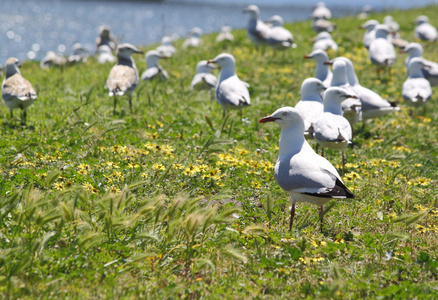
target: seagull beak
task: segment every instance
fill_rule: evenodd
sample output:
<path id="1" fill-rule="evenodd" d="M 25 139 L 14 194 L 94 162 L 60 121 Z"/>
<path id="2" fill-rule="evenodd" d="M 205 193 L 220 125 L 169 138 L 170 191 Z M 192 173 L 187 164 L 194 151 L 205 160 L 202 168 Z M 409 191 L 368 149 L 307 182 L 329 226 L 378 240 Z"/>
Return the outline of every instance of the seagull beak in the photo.
<path id="1" fill-rule="evenodd" d="M 424 68 L 428 68 L 429 69 L 433 67 L 430 65 L 424 64 L 423 66 Z"/>
<path id="2" fill-rule="evenodd" d="M 310 59 L 313 57 L 310 55 L 306 55 L 302 58 L 306 59 Z"/>
<path id="3" fill-rule="evenodd" d="M 404 49 L 400 49 L 399 52 L 401 54 L 408 52 Z"/>
<path id="4" fill-rule="evenodd" d="M 137 50 L 133 53 L 141 54 L 145 53 L 144 52 L 140 50 Z"/>
<path id="5" fill-rule="evenodd" d="M 166 56 L 160 56 L 161 59 L 168 59 L 170 57 Z"/>
<path id="6" fill-rule="evenodd" d="M 273 116 L 268 116 L 263 118 L 262 117 L 259 121 L 259 123 L 276 122 L 274 121 L 280 118 L 271 117 Z"/>
<path id="7" fill-rule="evenodd" d="M 364 27 L 363 26 L 359 26 L 358 29 L 364 29 Z"/>
<path id="8" fill-rule="evenodd" d="M 344 95 L 341 97 L 348 98 L 359 99 L 356 95 L 352 95 L 346 94 L 348 95 Z"/>
<path id="9" fill-rule="evenodd" d="M 326 65 L 333 65 L 333 62 L 331 61 L 327 61 L 322 64 Z"/>
<path id="10" fill-rule="evenodd" d="M 207 64 L 212 64 L 216 62 L 213 60 L 209 60 L 208 59 Z"/>

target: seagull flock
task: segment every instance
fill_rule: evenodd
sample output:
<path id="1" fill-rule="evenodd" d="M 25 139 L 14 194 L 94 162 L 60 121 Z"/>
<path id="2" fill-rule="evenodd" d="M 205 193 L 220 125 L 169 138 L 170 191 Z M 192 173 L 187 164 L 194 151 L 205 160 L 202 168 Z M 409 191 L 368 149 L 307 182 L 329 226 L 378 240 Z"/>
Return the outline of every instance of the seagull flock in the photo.
<path id="1" fill-rule="evenodd" d="M 313 47 L 304 58 L 316 61 L 314 77 L 305 79 L 301 86 L 301 100 L 293 107 L 285 106 L 260 119 L 260 123 L 274 122 L 280 126 L 279 154 L 274 170 L 277 183 L 291 196 L 290 227 L 291 231 L 297 202 L 307 202 L 320 206 L 321 232 L 323 228 L 324 205 L 333 199 L 355 198 L 353 194 L 344 184 L 336 168 L 324 157 L 324 148 L 340 150 L 342 157 L 342 174 L 345 167 L 345 152 L 354 137 L 353 127 L 357 122 L 375 118 L 401 110 L 397 103 L 388 101 L 370 89 L 360 84 L 352 61 L 345 57 L 336 57 L 330 60 L 327 51 L 334 54 L 339 47 L 330 34 L 337 26 L 330 21 L 332 14 L 323 2 L 319 2 L 314 8 L 312 15 L 312 28 L 316 34 Z M 438 64 L 423 58 L 423 48 L 420 42 L 438 41 L 437 29 L 430 24 L 427 16 L 419 16 L 415 21 L 417 25 L 414 34 L 417 42 L 408 42 L 401 39 L 397 32 L 399 26 L 391 16 L 386 16 L 382 24 L 375 20 L 368 20 L 359 27 L 364 30 L 363 45 L 368 51 L 370 62 L 375 65 L 379 75 L 382 69 L 389 69 L 396 59 L 395 47 L 401 48 L 400 52 L 408 55 L 405 61 L 407 78 L 402 87 L 402 95 L 405 103 L 413 107 L 424 105 L 432 96 L 432 86 L 438 85 Z M 116 115 L 117 98 L 124 95 L 128 96 L 130 109 L 132 114 L 132 93 L 141 80 L 168 79 L 169 75 L 159 64 L 159 60 L 172 57 L 177 51 L 172 44 L 174 37 L 164 36 L 159 47 L 146 53 L 147 68 L 140 77 L 132 55 L 144 53 L 129 43 L 119 44 L 107 26 L 100 26 L 96 44 L 96 56 L 98 63 L 116 63 L 111 69 L 106 82 L 107 93 L 114 101 L 113 111 Z M 251 105 L 249 84 L 241 80 L 236 73 L 236 59 L 230 53 L 222 53 L 213 58 L 199 61 L 190 88 L 195 91 L 214 90 L 217 102 L 221 105 L 224 118 L 228 109 L 238 109 L 242 115 L 242 109 Z M 284 22 L 282 16 L 276 15 L 264 22 L 259 19 L 260 11 L 256 5 L 250 5 L 242 11 L 249 16 L 246 29 L 248 36 L 256 48 L 268 46 L 283 51 L 297 47 L 291 32 L 283 27 Z M 19 59 L 11 57 L 6 61 L 5 76 L 2 86 L 2 97 L 13 118 L 13 109 L 22 109 L 22 121 L 25 125 L 27 108 L 36 101 L 37 95 L 30 82 L 21 76 Z M 90 53 L 79 44 L 74 47 L 74 54 L 67 59 L 51 52 L 42 60 L 40 66 L 46 68 L 85 61 Z M 189 31 L 189 37 L 184 41 L 183 49 L 202 46 L 202 29 L 195 27 Z M 223 26 L 216 40 L 219 44 L 234 41 L 230 26 Z M 307 141 L 314 139 L 322 149 L 322 156 L 316 153 Z M 358 17 L 366 19 L 371 8 L 365 8 Z M 221 68 L 218 78 L 210 72 L 217 68 Z"/>

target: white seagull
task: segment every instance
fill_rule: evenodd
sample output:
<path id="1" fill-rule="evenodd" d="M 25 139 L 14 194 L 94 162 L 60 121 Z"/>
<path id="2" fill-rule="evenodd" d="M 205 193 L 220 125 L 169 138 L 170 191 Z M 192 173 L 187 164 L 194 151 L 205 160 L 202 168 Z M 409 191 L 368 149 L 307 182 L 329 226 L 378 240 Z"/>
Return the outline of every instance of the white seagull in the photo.
<path id="1" fill-rule="evenodd" d="M 213 64 L 208 64 L 207 60 L 203 60 L 199 62 L 198 63 L 196 67 L 196 73 L 193 78 L 191 84 L 191 89 L 205 90 L 209 90 L 216 87 L 217 83 L 217 79 L 216 76 L 210 73 L 212 70 L 216 68 Z"/>
<path id="2" fill-rule="evenodd" d="M 372 19 L 367 21 L 358 28 L 363 29 L 365 29 L 366 30 L 363 36 L 363 43 L 366 49 L 369 49 L 370 44 L 375 40 L 375 27 L 380 24 L 379 23 L 377 20 Z"/>
<path id="3" fill-rule="evenodd" d="M 12 118 L 14 109 L 19 108 L 23 110 L 22 118 L 21 121 L 24 126 L 26 123 L 27 109 L 37 98 L 36 93 L 31 84 L 27 79 L 23 78 L 19 70 L 20 64 L 19 60 L 15 57 L 7 58 L 5 69 L 5 78 L 2 84 L 2 97 L 5 103 L 8 107 Z"/>
<path id="4" fill-rule="evenodd" d="M 399 29 L 399 24 L 395 21 L 391 15 L 388 15 L 384 17 L 383 24 L 388 26 L 390 29 L 391 30 L 397 32 Z"/>
<path id="5" fill-rule="evenodd" d="M 343 173 L 345 166 L 345 150 L 348 144 L 352 143 L 352 129 L 348 120 L 343 115 L 341 104 L 345 99 L 352 98 L 357 99 L 358 97 L 349 93 L 345 88 L 337 87 L 330 87 L 325 92 L 323 98 L 324 111 L 316 121 L 314 125 L 314 137 L 321 146 L 323 148 L 327 147 L 332 149 L 341 150 L 342 154 L 342 167 Z"/>
<path id="6" fill-rule="evenodd" d="M 221 31 L 216 38 L 216 41 L 217 43 L 230 42 L 234 41 L 234 37 L 232 33 L 231 32 L 231 27 L 229 26 L 222 26 L 221 29 Z"/>
<path id="7" fill-rule="evenodd" d="M 409 75 L 407 79 L 403 84 L 402 95 L 407 104 L 411 106 L 420 106 L 425 104 L 427 100 L 431 99 L 432 93 L 430 84 L 428 80 L 423 77 L 422 68 L 427 66 L 421 58 L 416 57 L 411 59 L 408 67 L 409 71 Z"/>
<path id="8" fill-rule="evenodd" d="M 438 85 L 438 64 L 434 62 L 427 60 L 423 58 L 423 62 L 429 67 L 424 67 L 422 68 L 422 72 L 425 78 L 430 82 L 431 86 L 435 86 Z M 423 47 L 418 43 L 409 43 L 405 48 L 400 51 L 403 53 L 408 53 L 409 56 L 406 58 L 405 63 L 407 70 L 407 75 L 409 76 L 408 70 L 408 66 L 411 59 L 415 57 L 421 57 L 422 59 L 423 51 Z"/>
<path id="9" fill-rule="evenodd" d="M 184 41 L 183 46 L 184 49 L 191 48 L 197 48 L 201 46 L 203 42 L 201 38 L 203 31 L 198 27 L 194 27 L 187 33 L 189 33 L 189 37 Z"/>
<path id="10" fill-rule="evenodd" d="M 139 82 L 139 77 L 137 69 L 134 60 L 130 55 L 137 53 L 142 54 L 143 52 L 139 50 L 134 46 L 128 43 L 125 43 L 118 46 L 116 52 L 118 59 L 118 63 L 111 69 L 107 80 L 106 85 L 109 91 L 109 96 L 114 98 L 114 106 L 113 111 L 115 115 L 116 112 L 117 96 L 121 96 L 126 93 L 129 97 L 129 107 L 132 114 L 132 93 L 134 89 L 135 89 Z"/>
<path id="11" fill-rule="evenodd" d="M 325 3 L 323 2 L 318 2 L 314 7 L 313 13 L 312 13 L 311 17 L 314 18 L 323 19 L 327 19 L 325 20 L 331 19 L 332 15 L 330 9 L 327 8 Z"/>
<path id="12" fill-rule="evenodd" d="M 312 27 L 313 31 L 317 33 L 325 31 L 330 32 L 334 31 L 336 28 L 336 24 L 327 20 L 323 18 L 314 18 L 312 25 Z"/>
<path id="13" fill-rule="evenodd" d="M 326 52 L 322 50 L 315 50 L 309 54 L 304 56 L 305 59 L 312 59 L 316 61 L 315 77 L 322 81 L 324 85 L 326 88 L 330 86 L 333 74 L 332 73 L 329 67 L 330 66 L 323 64 L 328 61 L 330 61 Z"/>
<path id="14" fill-rule="evenodd" d="M 320 32 L 314 39 L 313 51 L 318 50 L 323 50 L 325 51 L 331 49 L 335 51 L 339 50 L 338 49 L 338 45 L 333 39 L 330 33 L 323 31 L 325 32 Z"/>
<path id="15" fill-rule="evenodd" d="M 87 48 L 81 44 L 79 43 L 75 43 L 73 46 L 73 54 L 69 56 L 67 60 L 69 64 L 81 63 L 85 63 L 87 60 L 89 56 L 89 52 Z"/>
<path id="16" fill-rule="evenodd" d="M 99 35 L 96 40 L 96 49 L 97 49 L 102 45 L 106 45 L 110 47 L 112 51 L 116 51 L 118 43 L 117 39 L 111 34 L 109 26 L 103 25 L 99 27 L 98 33 Z"/>
<path id="17" fill-rule="evenodd" d="M 364 126 L 366 118 L 367 119 L 375 118 L 400 110 L 396 102 L 389 102 L 385 100 L 375 92 L 361 85 L 360 84 L 354 69 L 354 66 L 350 59 L 343 57 L 339 57 L 334 60 L 340 59 L 344 61 L 347 65 L 347 77 L 348 81 L 354 92 L 359 98 L 362 105 L 361 108 L 361 112 L 364 123 L 363 124 Z"/>
<path id="18" fill-rule="evenodd" d="M 60 67 L 64 65 L 67 61 L 68 60 L 64 57 L 58 54 L 53 51 L 48 51 L 46 55 L 40 62 L 40 68 L 45 69 L 47 69 L 51 67 Z"/>
<path id="19" fill-rule="evenodd" d="M 268 31 L 267 40 L 268 45 L 275 49 L 279 50 L 283 50 L 289 48 L 294 48 L 297 46 L 292 42 L 294 41 L 292 33 L 288 30 L 283 27 L 284 21 L 282 17 L 278 15 L 274 15 L 265 22 L 272 25 L 271 29 Z"/>
<path id="20" fill-rule="evenodd" d="M 303 81 L 301 88 L 301 99 L 295 106 L 295 108 L 302 118 L 304 122 L 305 135 L 309 137 L 313 137 L 313 125 L 317 119 L 323 112 L 323 101 L 321 95 L 326 89 L 320 79 L 314 78 L 308 78 Z"/>
<path id="21" fill-rule="evenodd" d="M 147 52 L 145 56 L 146 60 L 147 68 L 143 73 L 141 77 L 142 80 L 151 80 L 155 78 L 158 78 L 163 80 L 167 80 L 168 79 L 168 75 L 166 71 L 158 64 L 158 61 L 163 58 L 167 58 L 166 56 L 162 55 L 159 51 L 155 50 L 151 50 Z"/>
<path id="22" fill-rule="evenodd" d="M 98 47 L 97 52 L 97 60 L 99 64 L 112 63 L 116 61 L 116 57 L 112 54 L 112 52 L 111 48 L 107 45 L 102 45 Z"/>
<path id="23" fill-rule="evenodd" d="M 260 119 L 259 123 L 275 122 L 281 127 L 281 134 L 279 144 L 279 155 L 274 169 L 276 179 L 280 187 L 289 193 L 292 203 L 289 231 L 292 227 L 295 214 L 295 206 L 297 202 L 306 202 L 320 206 L 320 230 L 323 231 L 323 205 L 327 203 L 332 199 L 342 199 L 355 197 L 352 192 L 345 187 L 338 172 L 328 160 L 315 153 L 304 137 L 304 123 L 300 115 L 297 110 L 291 107 L 284 107 L 277 110 L 269 116 Z"/>
<path id="24" fill-rule="evenodd" d="M 229 108 L 234 108 L 242 110 L 243 106 L 250 106 L 250 97 L 248 89 L 249 85 L 245 82 L 241 81 L 235 72 L 235 57 L 227 53 L 223 53 L 208 61 L 208 63 L 213 63 L 218 65 L 221 69 L 215 93 L 216 99 L 223 109 L 223 117 L 225 117 L 226 111 Z"/>
<path id="25" fill-rule="evenodd" d="M 395 61 L 396 57 L 396 53 L 393 45 L 388 39 L 388 35 L 390 31 L 389 27 L 385 25 L 377 25 L 375 29 L 375 33 L 376 37 L 374 41 L 370 44 L 369 51 L 369 57 L 372 63 L 379 67 L 388 67 L 392 65 Z"/>
<path id="26" fill-rule="evenodd" d="M 259 19 L 259 12 L 260 14 L 259 8 L 255 5 L 250 5 L 244 9 L 243 12 L 249 15 L 249 20 L 247 24 L 247 32 L 249 37 L 253 43 L 257 46 L 261 44 L 267 44 L 268 33 L 271 28 L 266 24 Z"/>
<path id="27" fill-rule="evenodd" d="M 358 15 L 358 19 L 359 19 L 363 20 L 368 18 L 371 11 L 372 11 L 372 7 L 370 5 L 366 5 L 362 7 L 361 11 Z"/>
<path id="28" fill-rule="evenodd" d="M 429 19 L 426 15 L 422 15 L 418 17 L 417 17 L 415 21 L 417 25 L 414 33 L 416 38 L 418 38 L 424 41 L 434 41 L 438 40 L 438 35 L 437 30 L 433 25 L 429 24 Z"/>
<path id="29" fill-rule="evenodd" d="M 173 41 L 171 37 L 167 36 L 164 36 L 161 40 L 161 45 L 156 48 L 156 51 L 161 52 L 159 53 L 166 57 L 170 57 L 174 54 L 176 53 L 176 48 L 173 46 L 172 41 Z"/>

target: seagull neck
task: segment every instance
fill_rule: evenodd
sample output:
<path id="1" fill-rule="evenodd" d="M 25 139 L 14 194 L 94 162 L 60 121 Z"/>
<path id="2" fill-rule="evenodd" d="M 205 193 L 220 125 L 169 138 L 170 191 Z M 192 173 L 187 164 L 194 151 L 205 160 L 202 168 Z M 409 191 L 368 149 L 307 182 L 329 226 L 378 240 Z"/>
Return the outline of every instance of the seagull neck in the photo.
<path id="1" fill-rule="evenodd" d="M 322 99 L 320 94 L 314 91 L 302 91 L 301 94 L 301 101 L 316 101 L 322 103 Z"/>
<path id="2" fill-rule="evenodd" d="M 347 73 L 348 81 L 351 86 L 355 86 L 360 84 L 359 83 L 357 75 L 356 75 L 354 70 L 353 67 L 348 67 L 347 69 Z"/>
<path id="3" fill-rule="evenodd" d="M 328 99 L 324 99 L 324 107 L 323 111 L 337 115 L 343 115 L 342 106 L 338 103 L 335 101 Z"/>
<path id="4" fill-rule="evenodd" d="M 343 73 L 334 71 L 333 74 L 332 80 L 331 82 L 331 86 L 339 86 L 348 85 L 348 83 L 346 73 L 342 72 Z"/>
<path id="5" fill-rule="evenodd" d="M 133 61 L 132 57 L 118 56 L 118 65 L 123 65 L 128 66 L 133 68 L 137 67 L 135 65 L 134 59 Z"/>
<path id="6" fill-rule="evenodd" d="M 222 67 L 219 77 L 220 82 L 221 81 L 226 79 L 230 77 L 235 75 L 235 69 L 234 65 L 230 65 Z"/>
<path id="7" fill-rule="evenodd" d="M 330 74 L 330 70 L 328 65 L 323 65 L 324 61 L 318 61 L 316 64 L 316 66 L 315 77 L 320 79 L 323 78 L 327 78 L 328 74 Z"/>
<path id="8" fill-rule="evenodd" d="M 7 66 L 6 69 L 5 74 L 5 78 L 8 78 L 18 73 L 19 74 L 21 74 L 19 69 L 14 65 L 14 67 L 11 67 L 13 68 Z"/>
<path id="9" fill-rule="evenodd" d="M 409 71 L 409 77 L 412 78 L 424 78 L 424 76 L 423 74 L 420 66 L 410 66 Z"/>
<path id="10" fill-rule="evenodd" d="M 304 125 L 302 125 L 302 130 L 297 130 L 297 127 L 292 127 L 282 128 L 279 143 L 279 155 L 278 159 L 280 160 L 285 157 L 294 155 L 299 152 L 302 148 L 305 142 L 304 133 Z"/>

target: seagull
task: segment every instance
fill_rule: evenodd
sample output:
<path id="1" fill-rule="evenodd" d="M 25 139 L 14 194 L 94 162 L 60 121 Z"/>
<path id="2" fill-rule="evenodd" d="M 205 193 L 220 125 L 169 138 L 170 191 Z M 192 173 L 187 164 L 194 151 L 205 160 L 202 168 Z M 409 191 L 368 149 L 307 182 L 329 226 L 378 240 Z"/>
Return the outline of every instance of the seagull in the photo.
<path id="1" fill-rule="evenodd" d="M 400 110 L 396 102 L 389 102 L 381 98 L 378 94 L 371 90 L 361 85 L 360 84 L 354 69 L 354 66 L 350 59 L 343 57 L 339 57 L 334 60 L 342 60 L 346 63 L 347 69 L 347 79 L 354 92 L 358 97 L 361 103 L 361 112 L 363 120 L 363 127 L 366 119 L 376 118 L 396 111 Z"/>
<path id="2" fill-rule="evenodd" d="M 168 78 L 168 75 L 166 71 L 158 64 L 158 61 L 163 58 L 167 58 L 167 57 L 163 55 L 158 51 L 154 50 L 150 50 L 145 54 L 146 60 L 147 68 L 143 73 L 141 76 L 142 81 L 143 80 L 151 80 L 155 78 L 159 78 L 165 80 L 169 79 Z M 162 76 L 158 77 L 158 75 Z"/>
<path id="3" fill-rule="evenodd" d="M 361 11 L 358 15 L 358 19 L 359 19 L 363 20 L 368 18 L 371 11 L 372 11 L 372 7 L 370 5 L 367 5 L 363 6 Z"/>
<path id="4" fill-rule="evenodd" d="M 203 42 L 201 38 L 203 31 L 198 27 L 194 27 L 187 33 L 189 33 L 189 37 L 184 41 L 183 46 L 184 49 L 191 48 L 197 48 L 201 46 Z"/>
<path id="5" fill-rule="evenodd" d="M 230 42 L 234 41 L 234 37 L 232 33 L 231 32 L 231 27 L 229 26 L 222 26 L 221 29 L 221 31 L 216 38 L 216 41 L 217 43 Z"/>
<path id="6" fill-rule="evenodd" d="M 336 28 L 336 24 L 327 20 L 323 18 L 314 18 L 312 25 L 312 28 L 314 32 L 319 33 L 324 31 L 331 32 L 335 30 Z"/>
<path id="7" fill-rule="evenodd" d="M 40 62 L 40 68 L 45 69 L 47 69 L 53 66 L 54 67 L 59 67 L 63 66 L 66 62 L 67 61 L 65 57 L 62 56 L 57 54 L 53 51 L 48 51 L 46 55 Z"/>
<path id="8" fill-rule="evenodd" d="M 222 53 L 206 63 L 213 63 L 218 65 L 221 69 L 218 82 L 216 86 L 216 99 L 223 109 L 223 117 L 225 117 L 226 109 L 231 108 L 236 108 L 242 110 L 243 106 L 250 106 L 250 97 L 248 89 L 249 85 L 245 82 L 241 81 L 235 72 L 235 59 L 233 55 L 227 53 Z"/>
<path id="9" fill-rule="evenodd" d="M 110 97 L 114 97 L 114 108 L 113 112 L 116 113 L 117 96 L 121 96 L 126 93 L 129 97 L 129 107 L 132 114 L 132 93 L 134 89 L 135 89 L 139 82 L 139 77 L 137 69 L 134 61 L 130 55 L 137 53 L 142 54 L 143 52 L 139 50 L 134 46 L 128 43 L 125 43 L 118 46 L 116 51 L 118 59 L 118 63 L 114 66 L 112 68 L 110 72 L 106 83 L 106 87 L 108 88 Z"/>
<path id="10" fill-rule="evenodd" d="M 212 70 L 216 68 L 213 64 L 208 63 L 208 61 L 204 60 L 203 60 L 199 62 L 198 63 L 196 67 L 196 73 L 192 80 L 191 84 L 191 88 L 192 90 L 196 89 L 201 90 L 209 90 L 216 87 L 217 83 L 217 77 L 210 73 Z"/>
<path id="11" fill-rule="evenodd" d="M 358 99 L 358 97 L 349 93 L 345 88 L 337 87 L 330 87 L 325 92 L 323 98 L 324 111 L 316 121 L 314 125 L 314 136 L 316 140 L 321 146 L 323 148 L 327 147 L 332 149 L 341 150 L 342 154 L 342 167 L 343 173 L 345 168 L 345 150 L 348 144 L 352 143 L 352 128 L 348 120 L 343 115 L 341 104 L 344 100 L 349 98 Z"/>
<path id="12" fill-rule="evenodd" d="M 342 60 L 335 60 L 323 63 L 325 64 L 332 65 L 333 73 L 332 81 L 330 86 L 335 87 L 341 87 L 347 89 L 351 95 L 356 95 L 352 87 L 348 81 L 347 72 L 347 63 Z M 360 100 L 356 97 L 348 97 L 342 102 L 341 106 L 343 111 L 343 115 L 350 123 L 352 127 L 361 120 L 362 114 L 362 104 Z"/>
<path id="13" fill-rule="evenodd" d="M 176 53 L 176 49 L 172 44 L 172 38 L 168 36 L 164 36 L 161 40 L 161 45 L 156 48 L 156 52 L 157 51 L 164 56 L 169 58 L 170 57 L 174 54 Z"/>
<path id="14" fill-rule="evenodd" d="M 249 20 L 247 26 L 247 32 L 249 37 L 253 43 L 257 46 L 261 44 L 266 44 L 267 42 L 268 34 L 270 30 L 270 27 L 259 19 L 259 12 L 260 14 L 259 8 L 255 5 L 250 5 L 244 9 L 243 12 L 249 14 Z"/>
<path id="15" fill-rule="evenodd" d="M 326 89 L 321 80 L 314 78 L 308 78 L 303 81 L 301 88 L 301 99 L 295 106 L 296 111 L 300 114 L 304 122 L 304 128 L 305 136 L 313 137 L 313 125 L 317 119 L 323 112 L 323 101 L 321 95 Z"/>
<path id="16" fill-rule="evenodd" d="M 387 37 L 390 32 L 389 26 L 383 25 L 377 25 L 375 30 L 376 39 L 370 44 L 369 51 L 369 57 L 372 63 L 379 67 L 390 67 L 395 61 L 396 57 L 396 53 L 394 47 L 388 39 Z"/>
<path id="17" fill-rule="evenodd" d="M 438 40 L 438 35 L 437 30 L 433 25 L 429 24 L 429 19 L 426 15 L 422 15 L 418 17 L 417 17 L 415 21 L 417 25 L 414 33 L 416 38 L 418 38 L 424 41 L 434 41 Z"/>
<path id="18" fill-rule="evenodd" d="M 329 66 L 324 64 L 324 62 L 329 61 L 329 60 L 328 56 L 326 52 L 322 50 L 315 50 L 309 54 L 304 56 L 305 59 L 312 59 L 316 61 L 315 77 L 322 81 L 324 85 L 326 88 L 330 86 L 333 74 L 329 68 Z"/>
<path id="19" fill-rule="evenodd" d="M 338 46 L 336 42 L 333 39 L 330 33 L 323 31 L 325 32 L 320 32 L 314 39 L 315 42 L 313 46 L 313 51 L 318 50 L 322 50 L 326 51 L 330 49 L 336 51 L 338 50 Z"/>
<path id="20" fill-rule="evenodd" d="M 260 119 L 259 123 L 275 122 L 281 127 L 281 134 L 279 144 L 279 154 L 274 170 L 276 179 L 281 188 L 288 192 L 291 198 L 292 204 L 289 229 L 291 232 L 295 213 L 295 208 L 296 202 L 307 202 L 319 206 L 320 230 L 323 231 L 323 205 L 327 203 L 332 199 L 336 199 L 355 198 L 353 194 L 343 183 L 339 174 L 332 164 L 326 159 L 315 152 L 304 138 L 304 123 L 300 115 L 297 110 L 291 107 L 284 107 L 277 110 L 269 116 Z"/>
<path id="21" fill-rule="evenodd" d="M 423 62 L 429 67 L 424 67 L 422 68 L 422 72 L 425 78 L 430 82 L 431 86 L 435 86 L 438 85 L 438 64 L 434 62 L 427 60 L 423 58 Z M 411 59 L 415 57 L 421 57 L 422 59 L 423 51 L 423 47 L 418 43 L 409 43 L 405 48 L 400 51 L 403 53 L 407 53 L 410 55 L 406 58 L 405 63 L 406 67 L 408 72 L 408 66 Z M 409 74 L 407 71 L 407 75 L 409 76 Z"/>
<path id="22" fill-rule="evenodd" d="M 283 50 L 289 48 L 294 48 L 297 46 L 292 42 L 294 41 L 292 33 L 290 31 L 283 27 L 284 21 L 282 17 L 278 15 L 274 15 L 265 22 L 272 25 L 271 29 L 268 31 L 267 40 L 268 45 L 275 49 L 279 50 Z"/>
<path id="23" fill-rule="evenodd" d="M 117 39 L 110 33 L 110 29 L 108 26 L 102 25 L 101 27 L 100 25 L 98 32 L 99 36 L 96 40 L 96 50 L 102 45 L 106 45 L 110 47 L 112 51 L 116 51 L 118 43 Z"/>
<path id="24" fill-rule="evenodd" d="M 377 20 L 372 19 L 367 21 L 358 28 L 363 29 L 365 29 L 366 30 L 363 36 L 363 43 L 366 49 L 369 49 L 370 44 L 375 40 L 375 27 L 380 24 L 379 23 Z"/>
<path id="25" fill-rule="evenodd" d="M 391 31 L 393 31 L 397 32 L 399 29 L 399 25 L 398 23 L 394 21 L 393 17 L 390 15 L 388 15 L 384 17 L 383 24 L 389 27 Z"/>
<path id="26" fill-rule="evenodd" d="M 420 106 L 425 104 L 427 100 L 431 99 L 432 92 L 430 84 L 428 80 L 424 78 L 422 71 L 422 67 L 427 67 L 422 58 L 416 57 L 411 59 L 408 67 L 409 71 L 409 75 L 407 79 L 403 84 L 402 95 L 407 104 L 411 106 Z"/>
<path id="27" fill-rule="evenodd" d="M 67 61 L 71 64 L 80 63 L 84 63 L 87 61 L 89 54 L 89 52 L 87 48 L 81 44 L 79 43 L 75 43 L 73 46 L 73 53 L 72 55 L 68 57 Z"/>
<path id="28" fill-rule="evenodd" d="M 314 8 L 313 12 L 311 16 L 313 18 L 323 19 L 327 19 L 325 20 L 331 19 L 332 15 L 330 10 L 327 8 L 325 3 L 323 2 L 318 2 L 314 7 Z"/>
<path id="29" fill-rule="evenodd" d="M 16 57 L 12 57 L 7 59 L 6 63 L 5 72 L 5 78 L 2 84 L 2 97 L 5 103 L 8 107 L 10 111 L 11 117 L 13 119 L 13 109 L 19 108 L 23 110 L 22 118 L 21 120 L 23 125 L 27 124 L 26 123 L 26 111 L 29 106 L 37 99 L 37 95 L 30 82 L 24 78 L 22 76 L 19 70 L 20 62 Z"/>
<path id="30" fill-rule="evenodd" d="M 114 63 L 116 60 L 115 56 L 112 53 L 111 48 L 107 45 L 102 45 L 98 47 L 97 52 L 97 60 L 99 64 L 112 63 Z"/>

